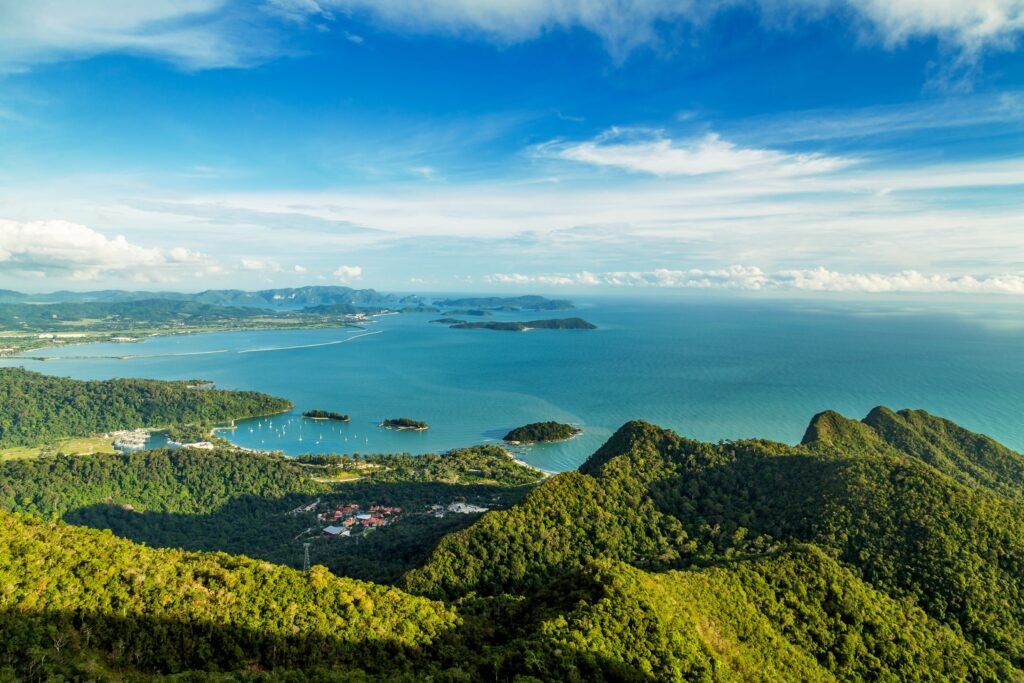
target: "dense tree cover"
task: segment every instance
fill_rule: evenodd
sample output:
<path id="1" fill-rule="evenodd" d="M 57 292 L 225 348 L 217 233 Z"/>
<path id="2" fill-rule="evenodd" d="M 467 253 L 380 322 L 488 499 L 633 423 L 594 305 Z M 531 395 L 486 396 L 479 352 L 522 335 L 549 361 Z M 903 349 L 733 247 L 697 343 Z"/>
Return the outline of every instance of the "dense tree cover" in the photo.
<path id="1" fill-rule="evenodd" d="M 104 502 L 141 511 L 161 511 L 193 514 L 210 512 L 241 496 L 248 495 L 266 499 L 278 499 L 288 494 L 317 494 L 326 488 L 312 480 L 300 464 L 281 456 L 242 453 L 229 450 L 162 449 L 120 455 L 52 456 L 0 462 L 0 507 L 7 510 L 31 513 L 44 517 L 63 514 L 82 507 Z"/>
<path id="2" fill-rule="evenodd" d="M 450 325 L 451 329 L 485 329 L 503 331 L 526 331 L 532 329 L 567 330 L 590 330 L 597 329 L 597 326 L 577 317 L 559 319 L 546 319 L 527 321 L 458 322 Z M 463 315 L 468 312 L 462 311 Z"/>
<path id="3" fill-rule="evenodd" d="M 122 455 L 41 457 L 0 463 L 0 508 L 49 518 L 57 514 L 71 523 L 114 531 L 118 535 L 154 546 L 233 552 L 292 566 L 302 566 L 302 542 L 313 540 L 313 559 L 339 574 L 394 584 L 404 572 L 418 565 L 444 534 L 469 526 L 479 515 L 449 515 L 442 519 L 419 514 L 428 505 L 461 502 L 503 509 L 527 493 L 523 485 L 537 482 L 544 475 L 514 462 L 501 448 L 484 446 L 441 454 L 368 456 L 365 460 L 342 456 L 308 456 L 298 459 L 233 450 L 164 449 Z M 410 513 L 400 522 L 359 539 L 323 539 L 307 530 L 318 529 L 316 511 L 303 509 L 319 499 L 324 510 L 341 503 L 400 505 Z M 332 482 L 337 472 L 359 472 L 361 480 Z"/>
<path id="4" fill-rule="evenodd" d="M 471 528 L 444 538 L 425 565 L 408 573 L 405 585 L 414 592 L 448 598 L 473 592 L 527 594 L 568 571 L 577 571 L 595 557 L 614 558 L 644 569 L 691 568 L 737 558 L 765 556 L 793 542 L 814 543 L 862 577 L 876 590 L 921 608 L 932 619 L 962 633 L 978 650 L 1020 665 L 1024 660 L 1024 508 L 1016 495 L 1001 496 L 995 489 L 1012 485 L 1017 454 L 923 412 L 897 413 L 899 431 L 879 408 L 860 424 L 831 413 L 816 417 L 801 447 L 755 441 L 702 445 L 640 422 L 626 425 L 576 473 L 558 474 L 512 509 L 487 515 Z"/>
<path id="5" fill-rule="evenodd" d="M 527 424 L 509 431 L 503 438 L 504 440 L 522 443 L 549 442 L 569 439 L 579 434 L 581 430 L 572 425 L 553 421 L 546 421 Z"/>
<path id="6" fill-rule="evenodd" d="M 357 473 L 362 477 L 377 482 L 439 482 L 453 484 L 491 484 L 509 487 L 536 483 L 546 476 L 543 472 L 518 463 L 502 448 L 492 445 L 481 445 L 468 448 L 456 449 L 438 454 L 409 455 L 405 454 L 369 455 L 358 457 L 331 455 L 309 455 L 297 457 L 297 461 L 320 469 L 323 477 L 335 476 L 341 473 Z"/>
<path id="7" fill-rule="evenodd" d="M 244 493 L 206 512 L 177 512 L 152 508 L 144 511 L 105 501 L 72 509 L 63 515 L 65 522 L 113 531 L 116 535 L 152 546 L 230 552 L 295 567 L 303 566 L 303 542 L 312 542 L 311 561 L 324 565 L 338 575 L 395 585 L 406 571 L 420 565 L 444 534 L 470 526 L 480 515 L 449 514 L 440 519 L 424 511 L 427 505 L 464 501 L 477 505 L 504 507 L 520 499 L 526 490 L 489 486 L 401 483 L 380 484 L 364 481 L 326 488 L 313 497 L 308 494 L 289 494 L 277 499 Z M 386 527 L 363 532 L 353 538 L 324 538 L 315 512 L 354 502 L 366 509 L 373 505 L 401 506 L 405 511 L 399 521 Z M 322 502 L 313 511 L 303 509 L 318 499 Z"/>
<path id="8" fill-rule="evenodd" d="M 173 673 L 190 670 L 256 672 L 273 668 L 332 669 L 401 672 L 429 668 L 423 651 L 457 625 L 457 616 L 446 606 L 376 585 L 335 577 L 320 566 L 308 574 L 262 562 L 217 553 L 203 554 L 146 548 L 102 532 L 55 523 L 45 523 L 0 513 L 0 634 L 0 679 L 43 680 L 55 675 L 91 680 L 116 678 L 121 674 Z"/>
<path id="9" fill-rule="evenodd" d="M 146 548 L 101 532 L 14 517 L 0 513 L 0 555 L 13 561 L 0 567 L 0 676 L 37 679 L 58 675 L 91 679 L 194 671 L 206 680 L 219 674 L 276 680 L 532 680 L 600 681 L 957 680 L 1013 680 L 1021 675 L 998 654 L 980 650 L 953 629 L 931 620 L 915 606 L 890 598 L 814 547 L 801 547 L 710 567 L 653 574 L 610 560 L 597 560 L 565 573 L 527 597 L 468 598 L 449 606 L 372 584 L 336 578 L 318 566 L 308 574 L 222 553 L 201 554 Z"/>
<path id="10" fill-rule="evenodd" d="M 384 419 L 380 424 L 381 428 L 402 429 L 424 430 L 428 428 L 428 424 L 424 421 L 416 420 L 406 417 L 401 417 L 397 418 L 392 418 Z"/>
<path id="11" fill-rule="evenodd" d="M 52 674 L 95 678 L 217 668 L 227 680 L 370 679 L 632 681 L 1024 680 L 1024 503 L 1014 489 L 1018 454 L 925 413 L 877 409 L 860 423 L 829 412 L 816 417 L 799 447 L 761 441 L 699 443 L 638 421 L 624 426 L 576 472 L 553 476 L 538 487 L 485 484 L 517 481 L 516 464 L 495 447 L 432 456 L 378 456 L 359 460 L 316 455 L 297 460 L 219 451 L 155 455 L 153 481 L 146 482 L 146 457 L 123 459 L 79 485 L 75 468 L 103 458 L 52 458 L 6 473 L 3 504 L 101 527 L 148 544 L 229 550 L 294 564 L 301 556 L 295 531 L 311 523 L 306 501 L 416 506 L 456 499 L 509 507 L 477 518 L 417 516 L 356 539 L 315 539 L 312 558 L 337 572 L 398 582 L 407 592 L 337 579 L 319 569 L 306 576 L 254 560 L 146 548 L 90 530 L 2 516 L 0 564 L 0 677 L 43 678 Z M 197 504 L 168 496 L 177 477 Z M 123 507 L 124 491 L 135 491 L 145 514 Z M 34 494 L 20 501 L 12 483 L 24 478 Z M 240 481 L 234 496 L 216 486 L 215 479 Z M 340 483 L 332 475 L 358 470 L 360 480 Z M 214 652 L 192 644 L 210 638 Z M 261 462 L 230 464 L 230 456 Z"/>
<path id="12" fill-rule="evenodd" d="M 348 422 L 350 418 L 348 415 L 335 412 L 318 409 L 313 409 L 302 413 L 302 416 L 306 418 L 322 420 L 331 420 L 344 422 Z"/>
<path id="13" fill-rule="evenodd" d="M 288 401 L 253 391 L 228 391 L 205 388 L 196 382 L 119 379 L 99 381 L 82 381 L 45 375 L 18 368 L 0 368 L 0 446 L 35 445 L 73 436 L 86 436 L 98 433 L 149 426 L 154 427 L 194 423 L 204 424 L 278 413 L 292 407 Z"/>
<path id="14" fill-rule="evenodd" d="M 436 305 L 446 307 L 469 308 L 484 308 L 514 310 L 518 309 L 527 310 L 564 310 L 576 308 L 569 300 L 549 299 L 541 296 L 531 295 L 514 297 L 486 297 L 452 298 L 435 301 Z"/>
<path id="15" fill-rule="evenodd" d="M 200 442 L 210 442 L 225 447 L 230 447 L 230 442 L 216 435 L 214 428 L 208 425 L 192 424 L 183 424 L 179 425 L 172 425 L 161 430 L 166 437 L 168 441 L 177 444 L 188 444 Z"/>

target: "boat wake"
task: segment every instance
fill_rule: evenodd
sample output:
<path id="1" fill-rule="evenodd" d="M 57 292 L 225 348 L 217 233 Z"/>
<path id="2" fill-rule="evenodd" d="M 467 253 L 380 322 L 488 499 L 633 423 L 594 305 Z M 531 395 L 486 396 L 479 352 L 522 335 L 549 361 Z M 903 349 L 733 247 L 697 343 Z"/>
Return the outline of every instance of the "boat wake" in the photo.
<path id="1" fill-rule="evenodd" d="M 379 330 L 354 335 L 345 339 L 311 344 L 277 347 L 272 347 L 242 350 L 237 353 L 259 353 L 311 348 L 319 347 L 342 344 L 362 337 L 379 334 L 383 331 Z"/>

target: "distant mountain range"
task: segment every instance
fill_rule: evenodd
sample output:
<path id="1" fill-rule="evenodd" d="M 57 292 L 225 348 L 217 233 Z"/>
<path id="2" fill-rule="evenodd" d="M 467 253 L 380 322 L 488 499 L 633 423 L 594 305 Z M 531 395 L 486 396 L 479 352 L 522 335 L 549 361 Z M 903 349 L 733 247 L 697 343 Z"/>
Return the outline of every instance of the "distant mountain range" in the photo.
<path id="1" fill-rule="evenodd" d="M 234 289 L 210 290 L 195 293 L 111 290 L 103 290 L 83 292 L 61 291 L 39 294 L 28 294 L 11 290 L 0 290 L 0 303 L 116 303 L 155 299 L 193 302 L 221 306 L 281 309 L 298 309 L 319 306 L 396 307 L 421 306 L 428 300 L 420 295 L 400 295 L 381 293 L 373 289 L 358 289 L 342 286 L 305 286 L 294 288 L 281 288 L 252 291 Z M 564 310 L 575 308 L 571 302 L 532 295 L 515 297 L 480 297 L 437 300 L 437 305 L 449 307 L 457 306 L 506 310 Z"/>
<path id="2" fill-rule="evenodd" d="M 41 294 L 27 294 L 11 290 L 0 290 L 0 303 L 87 303 L 91 302 L 110 303 L 157 299 L 189 301 L 222 306 L 239 306 L 265 308 L 302 308 L 311 306 L 345 304 L 364 306 L 374 306 L 419 303 L 422 298 L 414 296 L 400 297 L 390 294 L 383 294 L 371 289 L 357 289 L 341 286 L 306 286 L 297 288 L 285 288 L 250 291 L 233 289 L 223 290 L 207 290 L 196 293 L 108 290 L 81 292 L 63 291 Z"/>

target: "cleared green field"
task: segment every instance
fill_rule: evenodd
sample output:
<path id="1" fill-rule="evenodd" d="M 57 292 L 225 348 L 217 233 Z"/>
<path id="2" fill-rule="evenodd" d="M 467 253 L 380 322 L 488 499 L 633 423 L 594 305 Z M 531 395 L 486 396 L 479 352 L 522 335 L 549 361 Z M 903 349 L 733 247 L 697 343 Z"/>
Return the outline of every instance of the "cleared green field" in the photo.
<path id="1" fill-rule="evenodd" d="M 42 455 L 48 455 L 60 453 L 70 455 L 108 453 L 117 453 L 112 444 L 113 438 L 95 437 L 80 437 L 67 439 L 54 443 L 37 446 L 20 446 L 0 449 L 0 461 L 36 457 Z"/>

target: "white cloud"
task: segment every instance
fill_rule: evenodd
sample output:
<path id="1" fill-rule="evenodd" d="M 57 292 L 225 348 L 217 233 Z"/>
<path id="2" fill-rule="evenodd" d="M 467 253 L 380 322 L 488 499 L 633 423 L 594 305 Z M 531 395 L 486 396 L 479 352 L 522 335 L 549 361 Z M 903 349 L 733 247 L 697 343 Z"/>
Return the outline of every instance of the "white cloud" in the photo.
<path id="1" fill-rule="evenodd" d="M 6 0 L 0 4 L 0 71 L 23 69 L 37 63 L 81 58 L 108 52 L 143 54 L 169 60 L 191 69 L 246 66 L 278 53 L 273 21 L 325 31 L 338 17 L 362 13 L 397 31 L 479 37 L 502 44 L 528 41 L 551 31 L 582 29 L 599 36 L 614 59 L 621 60 L 640 45 L 660 46 L 674 39 L 666 25 L 706 28 L 722 11 L 742 7 L 760 12 L 767 27 L 789 27 L 798 21 L 814 22 L 827 16 L 854 17 L 865 33 L 893 49 L 911 40 L 934 37 L 958 51 L 961 61 L 971 61 L 986 48 L 1013 49 L 1024 26 L 1024 0 L 472 0 L 266 0 L 260 3 L 233 3 L 228 0 L 109 0 L 97 3 L 80 0 Z M 363 36 L 343 30 L 338 35 L 353 43 L 362 43 Z"/>
<path id="2" fill-rule="evenodd" d="M 281 272 L 281 265 L 275 261 L 249 258 L 244 258 L 240 260 L 240 268 L 243 270 L 267 273 L 272 273 Z"/>
<path id="3" fill-rule="evenodd" d="M 956 276 L 936 274 L 928 275 L 912 270 L 893 274 L 861 273 L 838 273 L 821 267 L 809 270 L 780 271 L 777 275 L 780 286 L 801 290 L 833 292 L 885 293 L 890 292 L 925 293 L 973 293 L 1024 294 L 1024 276 L 1012 274 L 981 276 L 964 275 Z"/>
<path id="4" fill-rule="evenodd" d="M 615 167 L 662 176 L 682 175 L 686 176 L 755 170 L 781 175 L 801 175 L 830 172 L 852 164 L 850 160 L 816 154 L 791 154 L 768 149 L 742 148 L 711 133 L 701 138 L 677 142 L 665 137 L 661 131 L 613 128 L 591 141 L 572 143 L 548 143 L 537 148 L 540 154 L 594 165 Z"/>
<path id="5" fill-rule="evenodd" d="M 108 52 L 123 52 L 148 55 L 170 60 L 188 68 L 211 68 L 243 65 L 255 58 L 263 47 L 244 39 L 245 26 L 235 25 L 220 15 L 228 0 L 105 0 L 101 2 L 84 2 L 80 0 L 34 0 L 25 3 L 16 0 L 0 3 L 0 70 L 19 70 L 36 63 L 81 58 Z"/>
<path id="6" fill-rule="evenodd" d="M 307 273 L 308 269 L 301 265 L 295 264 L 293 269 L 296 274 L 302 275 Z"/>
<path id="7" fill-rule="evenodd" d="M 742 6 L 758 10 L 770 26 L 791 26 L 795 20 L 815 21 L 833 12 L 856 17 L 887 46 L 896 47 L 911 39 L 934 37 L 965 51 L 976 51 L 986 46 L 1008 48 L 1024 26 L 1024 1 L 1016 0 L 473 0 L 324 0 L 319 4 L 368 13 L 384 24 L 404 31 L 478 35 L 503 44 L 525 41 L 551 31 L 581 28 L 600 36 L 610 53 L 620 59 L 640 45 L 655 45 L 665 40 L 658 26 L 678 22 L 703 28 L 722 11 Z"/>
<path id="8" fill-rule="evenodd" d="M 766 273 L 758 267 L 735 265 L 727 268 L 671 270 L 592 272 L 540 274 L 501 273 L 484 276 L 483 281 L 493 284 L 533 286 L 583 286 L 650 287 L 711 290 L 840 292 L 869 294 L 888 293 L 1024 294 L 1024 274 L 967 275 L 925 274 L 912 270 L 895 273 L 841 273 L 821 267 L 812 269 L 788 270 Z"/>
<path id="9" fill-rule="evenodd" d="M 1008 47 L 1016 33 L 1024 28 L 1024 3 L 1019 0 L 856 0 L 848 0 L 849 4 L 864 13 L 889 44 L 900 44 L 917 37 L 935 35 L 970 50 L 977 50 L 988 43 Z"/>
<path id="10" fill-rule="evenodd" d="M 331 274 L 343 283 L 347 284 L 353 281 L 361 280 L 363 271 L 361 266 L 355 266 L 342 265 Z"/>
<path id="11" fill-rule="evenodd" d="M 214 274 L 222 270 L 204 254 L 179 247 L 167 249 L 149 248 L 130 243 L 121 235 L 110 238 L 85 226 L 60 220 L 39 221 L 23 223 L 0 219 L 0 272 L 16 276 L 23 274 L 79 280 L 91 280 L 106 276 L 125 278 L 146 282 L 167 282 L 185 276 Z"/>

